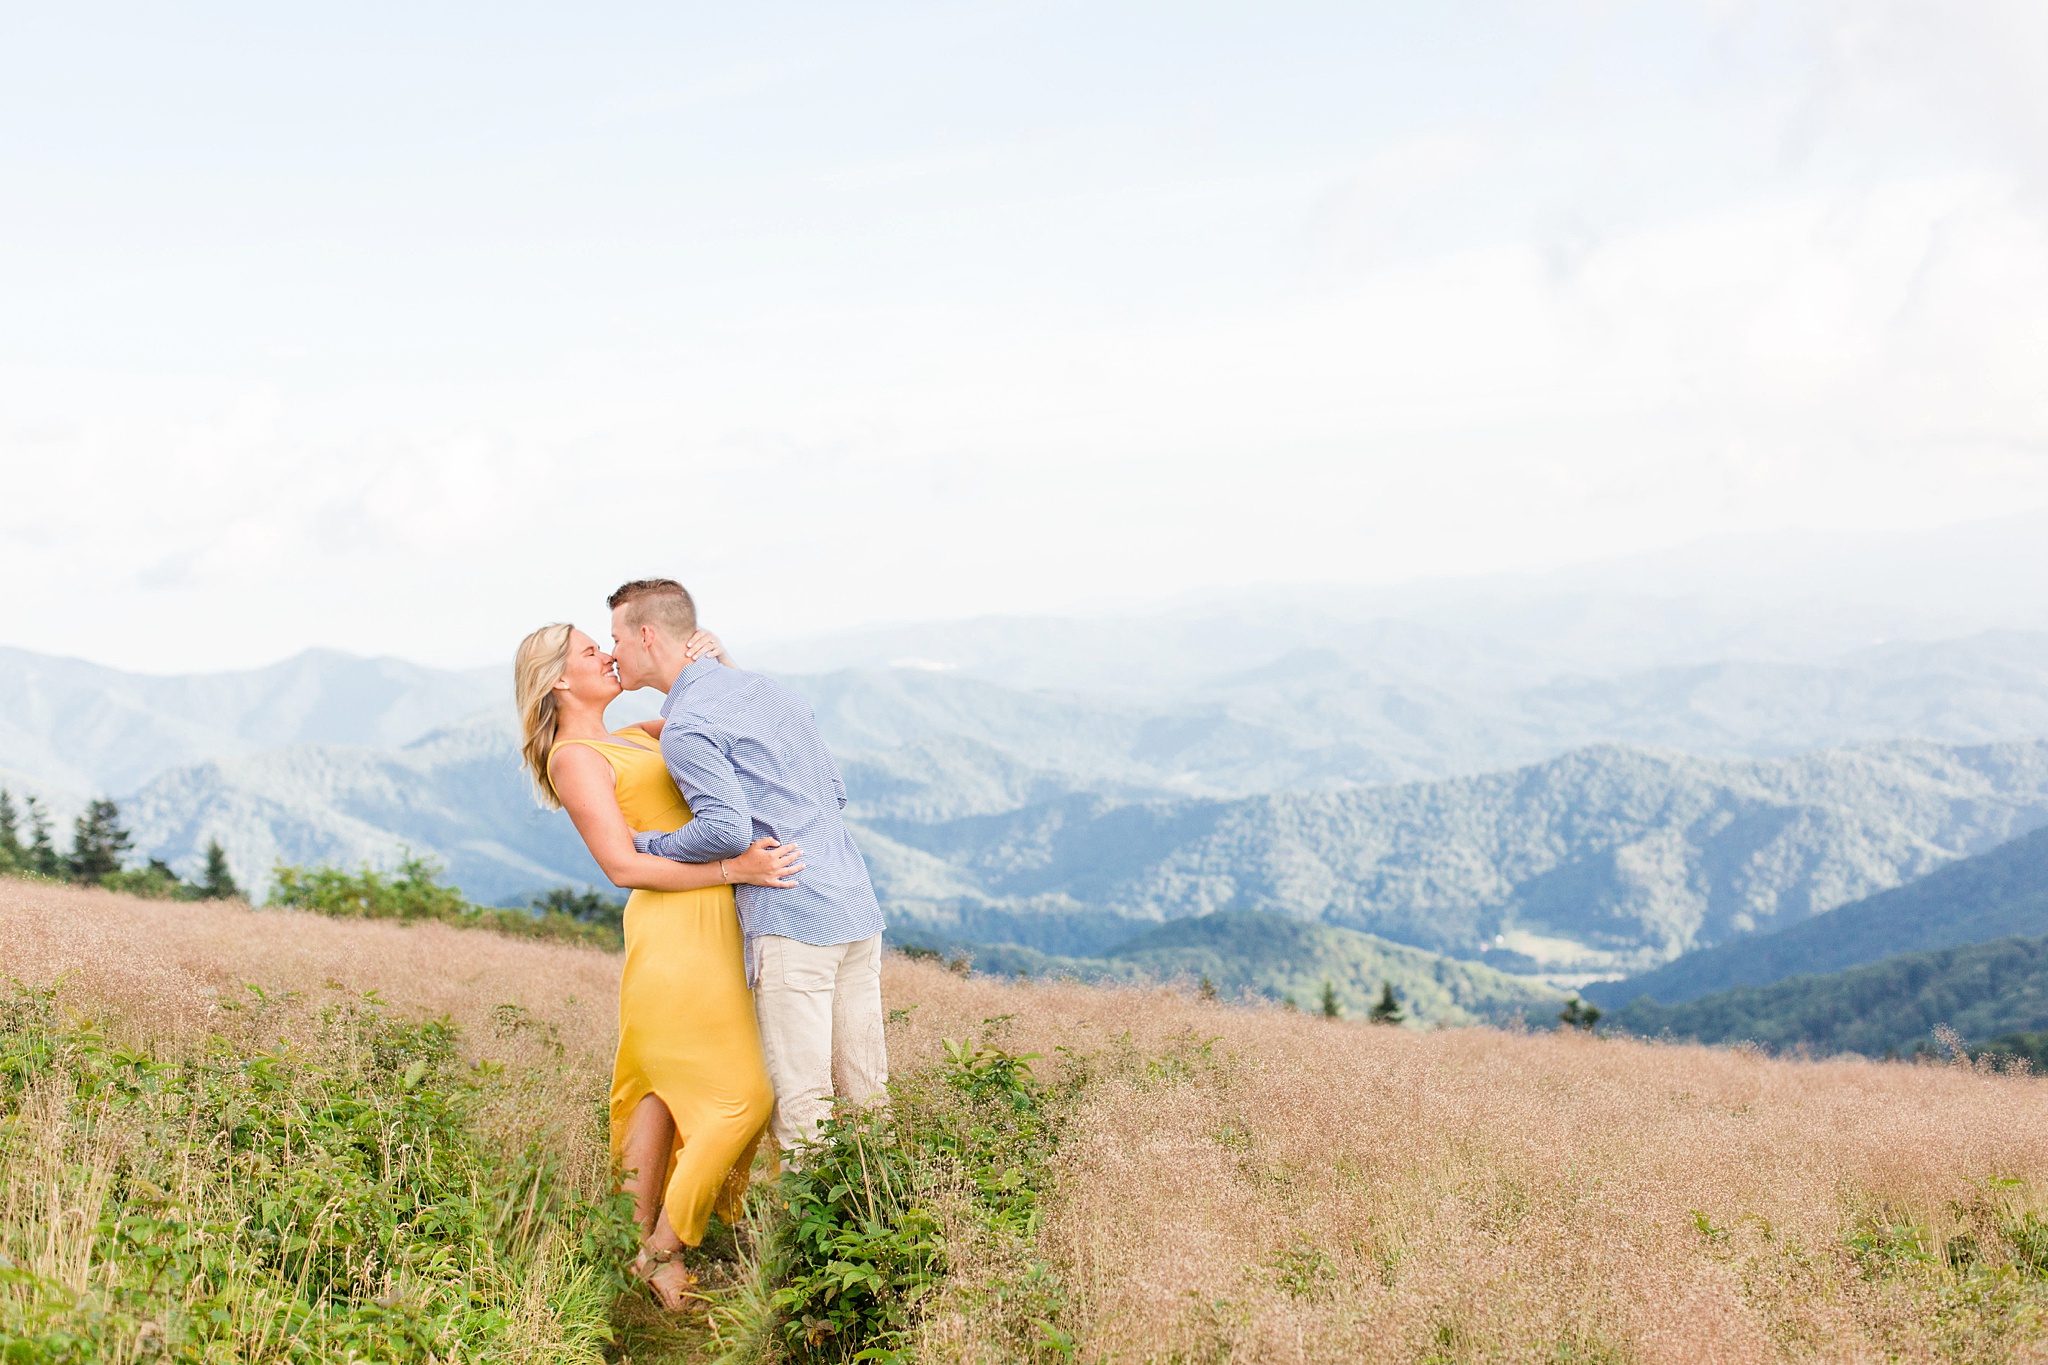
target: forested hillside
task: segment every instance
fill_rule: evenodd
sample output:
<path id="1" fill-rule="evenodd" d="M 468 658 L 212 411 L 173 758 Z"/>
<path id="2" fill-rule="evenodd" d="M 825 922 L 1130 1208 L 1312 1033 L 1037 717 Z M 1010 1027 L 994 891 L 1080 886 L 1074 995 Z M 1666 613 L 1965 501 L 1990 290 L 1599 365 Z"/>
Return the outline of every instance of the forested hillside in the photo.
<path id="1" fill-rule="evenodd" d="M 1970 1043 L 2048 1029 L 2048 938 L 2013 938 L 1929 952 L 1904 954 L 1833 974 L 1791 977 L 1766 986 L 1737 988 L 1667 1007 L 1642 998 L 1618 1011 L 1610 1021 L 1617 1027 L 1648 1037 L 1663 1034 L 1710 1043 L 1750 1041 L 1777 1048 L 1806 1045 L 1818 1052 L 1905 1053 L 1934 1042 L 1934 1029 L 1945 1024 Z"/>
<path id="2" fill-rule="evenodd" d="M 1922 878 L 1772 932 L 1735 940 L 1687 955 L 1650 973 L 1588 986 L 1587 997 L 1604 1005 L 1621 1005 L 1643 996 L 1668 1006 L 1742 985 L 1762 985 L 1795 975 L 1832 972 L 1906 952 L 1985 942 L 2004 937 L 2048 935 L 2048 827 L 1939 869 Z"/>
<path id="3" fill-rule="evenodd" d="M 1012 942 L 1070 955 L 1096 955 L 1151 923 L 1221 910 L 1260 910 L 1317 919 L 1433 950 L 1485 955 L 1498 966 L 1657 964 L 1685 950 L 1803 918 L 1914 877 L 2038 823 L 2048 811 L 2048 741 L 1961 748 L 1902 743 L 1765 761 L 1721 762 L 1614 747 L 1591 748 L 1509 773 L 1350 791 L 1131 804 L 1078 795 L 1009 813 L 934 822 L 868 820 L 870 855 L 898 923 L 973 942 Z"/>
<path id="4" fill-rule="evenodd" d="M 1091 957 L 1163 921 L 1220 910 L 1259 910 L 1326 922 L 1516 970 L 1653 966 L 1684 950 L 1802 918 L 1910 879 L 2037 824 L 2048 809 L 2048 741 L 1958 748 L 1906 743 L 1773 760 L 1720 762 L 1613 747 L 1584 750 L 1514 772 L 1385 787 L 1234 799 L 1137 799 L 1136 793 L 1071 793 L 993 814 L 926 820 L 866 814 L 871 768 L 847 764 L 863 846 L 899 930 Z M 260 889 L 272 862 L 392 862 L 405 846 L 441 857 L 471 896 L 493 901 L 551 883 L 597 878 L 566 820 L 535 808 L 502 720 L 442 731 L 399 751 L 308 745 L 165 774 L 124 804 L 139 850 L 188 861 L 214 837 L 230 852 L 237 878 Z M 981 780 L 986 801 L 1038 794 L 1029 782 L 963 763 L 962 782 Z"/>
<path id="5" fill-rule="evenodd" d="M 1354 931 L 1280 915 L 1227 911 L 1165 923 L 1095 958 L 1054 956 L 1016 947 L 983 947 L 972 955 L 976 969 L 1013 975 L 1070 977 L 1084 981 L 1205 983 L 1221 999 L 1250 995 L 1316 1012 L 1333 1003 L 1342 1017 L 1365 1020 L 1388 986 L 1394 989 L 1402 1020 L 1432 1026 L 1522 1017 L 1549 1024 L 1566 994 L 1533 978 L 1519 977 Z"/>

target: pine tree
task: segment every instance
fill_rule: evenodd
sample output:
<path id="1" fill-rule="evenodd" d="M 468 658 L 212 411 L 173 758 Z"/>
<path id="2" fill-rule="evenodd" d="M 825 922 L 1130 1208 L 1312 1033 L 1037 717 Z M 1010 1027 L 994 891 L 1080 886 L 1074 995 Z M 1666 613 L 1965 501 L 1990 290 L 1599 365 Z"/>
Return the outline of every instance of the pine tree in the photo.
<path id="1" fill-rule="evenodd" d="M 1377 1024 L 1398 1025 L 1404 1022 L 1405 1017 L 1390 981 L 1383 981 L 1383 989 L 1380 997 L 1370 1011 L 1370 1020 Z"/>
<path id="2" fill-rule="evenodd" d="M 29 796 L 25 803 L 30 829 L 30 841 L 24 852 L 22 864 L 27 871 L 40 876 L 56 878 L 63 876 L 65 871 L 63 861 L 54 848 L 49 820 L 37 798 Z"/>
<path id="3" fill-rule="evenodd" d="M 1324 1018 L 1332 1020 L 1342 1019 L 1342 1009 L 1332 982 L 1327 978 L 1322 987 L 1320 1011 Z"/>
<path id="4" fill-rule="evenodd" d="M 73 879 L 83 884 L 96 885 L 109 874 L 121 870 L 123 856 L 131 847 L 132 837 L 120 824 L 118 806 L 112 800 L 99 799 L 89 803 L 86 812 L 78 817 L 74 826 L 73 850 L 68 860 L 68 869 Z"/>
<path id="5" fill-rule="evenodd" d="M 20 842 L 17 812 L 10 795 L 4 788 L 0 788 L 0 873 L 11 872 L 24 866 L 26 850 Z"/>
<path id="6" fill-rule="evenodd" d="M 1218 997 L 1218 990 L 1212 979 L 1206 973 L 1201 975 L 1198 985 L 1198 998 L 1206 1002 L 1214 1002 Z"/>
<path id="7" fill-rule="evenodd" d="M 1570 1027 L 1588 1031 L 1592 1031 L 1602 1015 L 1602 1011 L 1596 1006 L 1581 1002 L 1576 996 L 1566 1003 L 1559 1017 L 1561 1024 Z"/>
<path id="8" fill-rule="evenodd" d="M 216 839 L 210 840 L 206 852 L 206 862 L 203 877 L 197 886 L 202 898 L 214 900 L 240 898 L 243 894 L 232 877 L 224 851 Z"/>

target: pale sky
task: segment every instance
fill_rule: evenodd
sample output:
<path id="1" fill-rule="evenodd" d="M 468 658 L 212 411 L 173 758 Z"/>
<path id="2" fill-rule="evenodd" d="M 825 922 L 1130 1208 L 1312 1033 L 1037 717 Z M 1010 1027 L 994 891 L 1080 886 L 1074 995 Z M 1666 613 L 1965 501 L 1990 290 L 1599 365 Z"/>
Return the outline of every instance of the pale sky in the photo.
<path id="1" fill-rule="evenodd" d="M 528 627 L 561 616 L 601 626 L 603 592 L 628 575 L 681 576 L 735 641 L 899 620 L 1146 600 L 1216 583 L 1361 582 L 1542 567 L 1737 531 L 1924 528 L 2048 504 L 2048 5 L 2014 2 L 1295 4 L 400 6 L 5 6 L 0 45 L 0 643 L 155 671 L 261 664 L 314 644 L 450 664 L 501 662 Z"/>

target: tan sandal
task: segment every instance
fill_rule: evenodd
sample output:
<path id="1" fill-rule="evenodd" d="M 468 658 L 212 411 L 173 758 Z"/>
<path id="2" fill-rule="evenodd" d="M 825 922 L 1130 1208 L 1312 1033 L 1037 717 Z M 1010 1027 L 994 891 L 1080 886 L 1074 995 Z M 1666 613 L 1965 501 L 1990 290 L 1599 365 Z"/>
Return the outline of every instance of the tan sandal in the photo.
<path id="1" fill-rule="evenodd" d="M 695 1292 L 699 1283 L 698 1277 L 680 1264 L 683 1248 L 659 1250 L 643 1243 L 638 1254 L 627 1272 L 648 1287 L 666 1312 L 681 1312 L 694 1300 L 701 1300 L 702 1296 Z M 671 1288 L 654 1278 L 672 1264 L 686 1276 L 686 1284 L 680 1289 Z"/>

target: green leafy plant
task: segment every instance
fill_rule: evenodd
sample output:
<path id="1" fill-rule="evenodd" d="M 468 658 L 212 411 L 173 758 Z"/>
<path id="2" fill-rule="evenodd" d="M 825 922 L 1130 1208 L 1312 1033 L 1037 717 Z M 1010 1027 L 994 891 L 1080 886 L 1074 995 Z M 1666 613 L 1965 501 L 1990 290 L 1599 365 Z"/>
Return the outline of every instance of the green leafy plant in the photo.
<path id="1" fill-rule="evenodd" d="M 1604 1014 L 1598 1007 L 1581 1001 L 1573 996 L 1565 1005 L 1558 1016 L 1562 1026 L 1591 1032 Z"/>
<path id="2" fill-rule="evenodd" d="M 895 1083 L 889 1104 L 833 1118 L 777 1188 L 776 1199 L 787 1209 L 775 1238 L 773 1307 L 784 1349 L 796 1361 L 905 1361 L 916 1324 L 943 1287 L 948 1268 L 941 1232 L 943 1206 L 961 1207 L 987 1234 L 1025 1252 L 1025 1270 L 1007 1290 L 1005 1308 L 1023 1358 L 1067 1359 L 1074 1342 L 1056 1326 L 1064 1295 L 1049 1267 L 1029 1256 L 1071 1087 L 1046 1085 L 1033 1070 L 1034 1056 L 971 1040 L 945 1040 L 945 1064 L 934 1074 L 916 1074 Z"/>
<path id="3" fill-rule="evenodd" d="M 68 1365 L 116 1358 L 437 1361 L 497 1358 L 542 1331 L 553 1359 L 596 1361 L 609 1333 L 607 1314 L 637 1232 L 621 1199 L 583 1197 L 562 1179 L 554 1155 L 539 1147 L 508 1151 L 478 1125 L 498 1072 L 461 1064 L 449 1023 L 395 1021 L 367 997 L 322 1010 L 291 1043 L 265 1033 L 262 1015 L 291 1003 L 257 992 L 227 1011 L 243 1023 L 212 1036 L 190 1056 L 165 1058 L 115 1043 L 94 1023 L 65 1017 L 53 992 L 18 990 L 0 1009 L 0 1133 L 0 1176 L 22 1199 L 0 1225 L 0 1336 L 6 1360 Z M 45 1203 L 63 1226 L 39 1222 Z"/>

